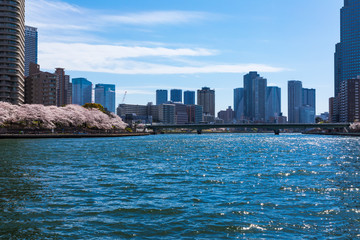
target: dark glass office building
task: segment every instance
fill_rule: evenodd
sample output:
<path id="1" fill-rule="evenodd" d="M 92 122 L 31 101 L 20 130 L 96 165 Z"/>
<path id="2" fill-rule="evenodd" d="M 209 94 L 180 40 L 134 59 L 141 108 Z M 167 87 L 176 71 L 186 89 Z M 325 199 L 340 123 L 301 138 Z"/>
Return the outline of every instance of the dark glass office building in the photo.
<path id="1" fill-rule="evenodd" d="M 184 91 L 184 104 L 187 105 L 194 105 L 195 103 L 195 91 Z"/>
<path id="2" fill-rule="evenodd" d="M 300 123 L 300 114 L 303 101 L 302 98 L 303 94 L 302 89 L 302 81 L 292 80 L 288 82 L 288 119 L 289 123 Z"/>
<path id="3" fill-rule="evenodd" d="M 331 122 L 345 121 L 349 121 L 350 118 L 345 117 L 345 113 L 347 110 L 343 107 L 348 106 L 355 108 L 350 110 L 360 112 L 360 107 L 352 102 L 343 102 L 346 101 L 355 101 L 354 98 L 350 98 L 346 97 L 347 91 L 341 90 L 343 86 L 348 86 L 347 82 L 360 78 L 360 0 L 344 0 L 344 5 L 341 9 L 340 13 L 341 17 L 340 32 L 340 42 L 336 46 L 336 50 L 334 56 L 334 98 L 331 98 L 329 109 L 329 111 Z"/>
<path id="4" fill-rule="evenodd" d="M 341 10 L 341 16 L 340 43 L 336 44 L 335 61 L 335 97 L 338 96 L 340 83 L 345 80 L 354 79 L 360 74 L 360 0 L 344 0 L 344 6 Z"/>
<path id="5" fill-rule="evenodd" d="M 167 90 L 163 90 L 159 89 L 160 90 L 156 90 L 156 105 L 160 105 L 165 103 L 168 102 L 168 92 Z"/>
<path id="6" fill-rule="evenodd" d="M 171 89 L 170 92 L 170 100 L 173 102 L 182 102 L 182 90 L 180 89 Z"/>
<path id="7" fill-rule="evenodd" d="M 267 79 L 262 77 L 256 72 L 250 72 L 244 76 L 244 113 L 246 118 L 251 121 L 256 122 L 265 122 L 265 109 L 266 95 Z"/>
<path id="8" fill-rule="evenodd" d="M 236 121 L 239 121 L 244 120 L 244 88 L 237 88 L 235 89 L 234 90 L 234 113 Z"/>
<path id="9" fill-rule="evenodd" d="M 31 62 L 37 64 L 38 62 L 38 35 L 37 28 L 29 26 L 25 26 L 25 76 L 29 76 L 29 71 L 30 71 L 29 67 Z"/>

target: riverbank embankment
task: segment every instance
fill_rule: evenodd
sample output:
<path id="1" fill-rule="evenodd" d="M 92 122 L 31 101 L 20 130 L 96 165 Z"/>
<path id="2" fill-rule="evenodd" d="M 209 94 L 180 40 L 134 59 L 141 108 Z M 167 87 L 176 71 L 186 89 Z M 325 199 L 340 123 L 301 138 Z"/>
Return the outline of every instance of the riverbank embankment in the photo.
<path id="1" fill-rule="evenodd" d="M 79 133 L 73 134 L 59 134 L 53 133 L 55 134 L 0 134 L 0 139 L 19 139 L 24 138 L 24 139 L 45 138 L 94 138 L 115 137 L 127 137 L 142 136 L 146 136 L 151 134 L 149 133 L 123 133 L 109 134 L 105 133 L 93 134 L 81 134 L 83 133 L 77 134 Z"/>

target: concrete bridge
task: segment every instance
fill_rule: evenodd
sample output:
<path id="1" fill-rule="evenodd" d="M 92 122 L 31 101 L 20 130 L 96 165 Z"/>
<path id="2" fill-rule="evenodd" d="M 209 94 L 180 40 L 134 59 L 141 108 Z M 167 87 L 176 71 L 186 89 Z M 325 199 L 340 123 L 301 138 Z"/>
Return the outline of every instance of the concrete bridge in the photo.
<path id="1" fill-rule="evenodd" d="M 145 128 L 152 129 L 156 134 L 166 129 L 184 129 L 197 130 L 197 134 L 201 134 L 203 129 L 230 128 L 252 128 L 269 129 L 273 130 L 276 135 L 280 134 L 280 129 L 304 129 L 302 130 L 314 128 L 327 129 L 345 129 L 349 127 L 351 123 L 330 123 L 312 124 L 294 123 L 296 124 L 290 123 L 283 124 L 267 123 L 245 123 L 241 124 L 197 124 L 165 125 L 149 125 Z"/>

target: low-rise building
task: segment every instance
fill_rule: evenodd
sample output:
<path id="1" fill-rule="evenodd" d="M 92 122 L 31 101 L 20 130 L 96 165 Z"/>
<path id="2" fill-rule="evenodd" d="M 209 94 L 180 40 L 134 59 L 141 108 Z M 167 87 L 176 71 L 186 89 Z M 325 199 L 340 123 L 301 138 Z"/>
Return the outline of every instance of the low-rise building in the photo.
<path id="1" fill-rule="evenodd" d="M 218 113 L 218 118 L 222 119 L 224 123 L 233 123 L 234 121 L 235 116 L 234 116 L 235 114 L 230 105 L 227 110 L 223 110 Z"/>

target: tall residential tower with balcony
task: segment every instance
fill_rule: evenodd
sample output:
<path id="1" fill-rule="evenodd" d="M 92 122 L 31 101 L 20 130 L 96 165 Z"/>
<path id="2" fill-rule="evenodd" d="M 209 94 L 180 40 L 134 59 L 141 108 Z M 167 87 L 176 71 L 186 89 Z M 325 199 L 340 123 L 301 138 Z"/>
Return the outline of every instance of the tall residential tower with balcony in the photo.
<path id="1" fill-rule="evenodd" d="M 24 103 L 25 97 L 24 69 L 25 33 L 25 0 L 0 0 L 0 101 L 9 102 L 15 104 L 19 104 Z"/>

